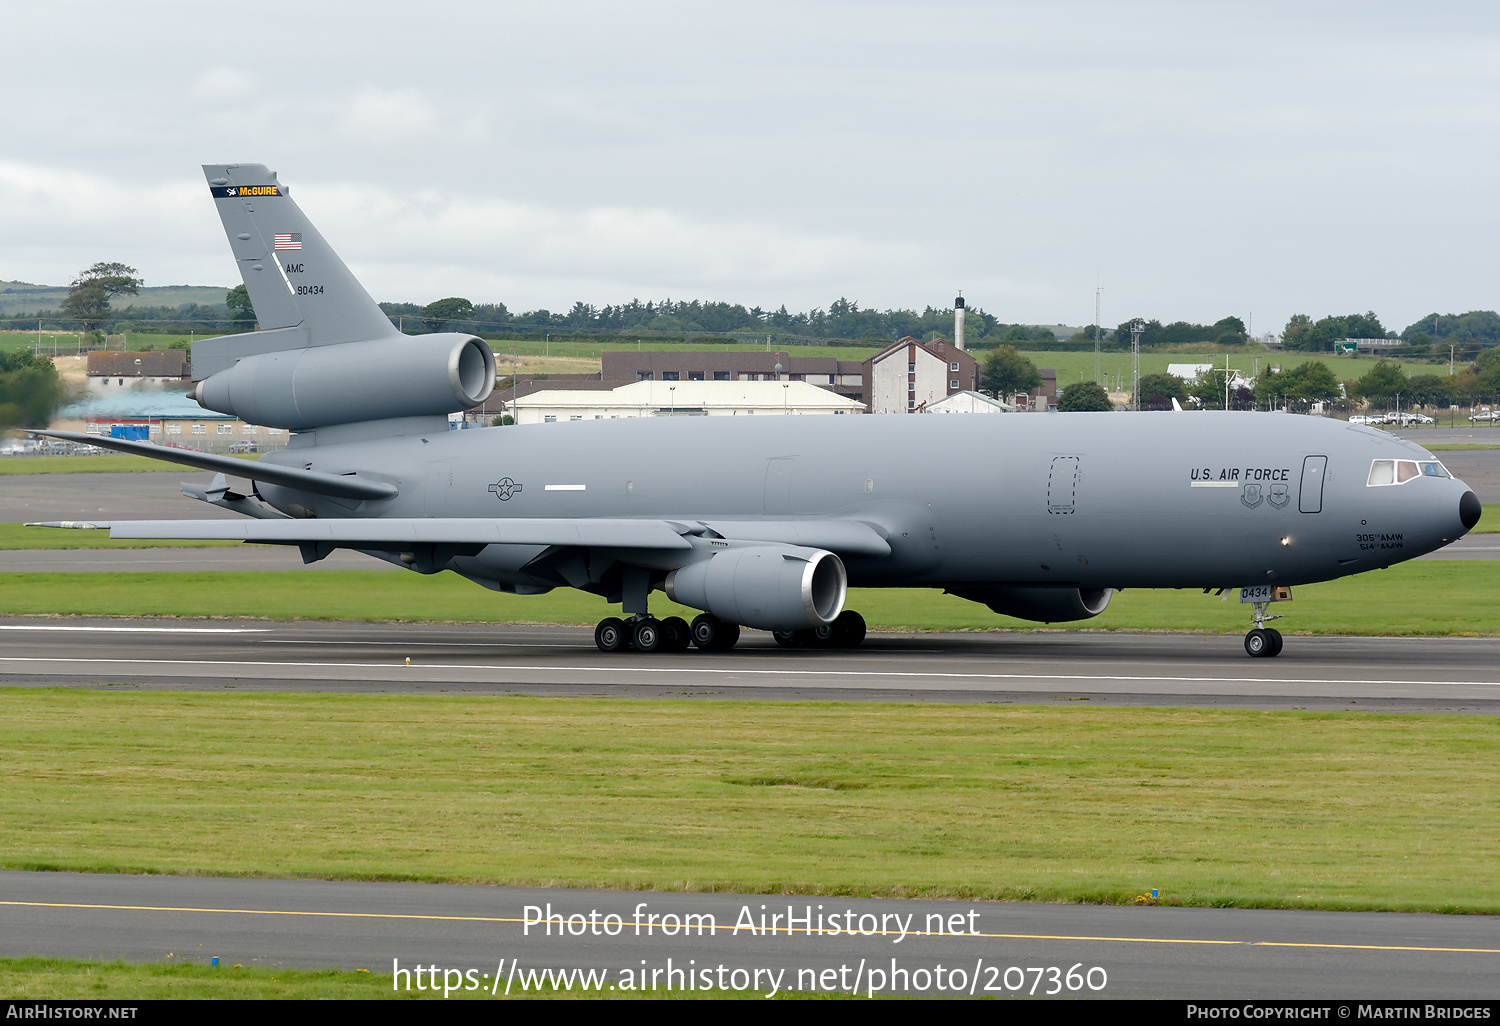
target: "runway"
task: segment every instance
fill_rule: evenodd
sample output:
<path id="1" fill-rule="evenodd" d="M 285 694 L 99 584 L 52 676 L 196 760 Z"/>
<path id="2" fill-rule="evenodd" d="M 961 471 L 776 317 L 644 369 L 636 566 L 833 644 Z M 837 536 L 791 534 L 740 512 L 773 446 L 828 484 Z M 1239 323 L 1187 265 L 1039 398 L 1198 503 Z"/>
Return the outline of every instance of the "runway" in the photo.
<path id="1" fill-rule="evenodd" d="M 0 619 L 0 683 L 7 686 L 134 687 L 199 690 L 578 695 L 647 698 L 1057 703 L 1500 714 L 1500 638 L 1288 637 L 1285 653 L 1273 661 L 1246 658 L 1240 636 L 1063 632 L 872 634 L 857 651 L 786 650 L 762 632 L 749 632 L 731 653 L 602 654 L 593 646 L 591 629 L 565 626 L 291 622 L 157 619 L 132 621 L 37 617 Z"/>
<path id="2" fill-rule="evenodd" d="M 0 872 L 0 954 L 88 959 L 285 966 L 390 972 L 418 967 L 438 967 L 437 981 L 468 988 L 520 993 L 537 970 L 601 970 L 605 992 L 645 968 L 655 989 L 688 989 L 688 973 L 709 972 L 708 983 L 767 995 L 774 989 L 831 993 L 1112 998 L 1494 999 L 1500 992 L 1500 917 L 1072 905 L 306 881 Z M 691 914 L 698 930 L 681 927 Z"/>

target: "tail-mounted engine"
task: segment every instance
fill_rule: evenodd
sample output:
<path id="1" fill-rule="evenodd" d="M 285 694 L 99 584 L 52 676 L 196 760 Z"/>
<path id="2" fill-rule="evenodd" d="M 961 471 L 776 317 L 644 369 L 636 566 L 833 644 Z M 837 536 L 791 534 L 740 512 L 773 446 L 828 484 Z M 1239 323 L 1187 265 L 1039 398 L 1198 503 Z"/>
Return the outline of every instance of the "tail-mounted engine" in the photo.
<path id="1" fill-rule="evenodd" d="M 293 349 L 244 357 L 198 383 L 193 395 L 201 406 L 259 425 L 297 430 L 364 421 L 456 413 L 473 407 L 487 399 L 495 387 L 496 367 L 492 350 L 483 340 L 471 335 L 446 333 L 396 337 Z"/>

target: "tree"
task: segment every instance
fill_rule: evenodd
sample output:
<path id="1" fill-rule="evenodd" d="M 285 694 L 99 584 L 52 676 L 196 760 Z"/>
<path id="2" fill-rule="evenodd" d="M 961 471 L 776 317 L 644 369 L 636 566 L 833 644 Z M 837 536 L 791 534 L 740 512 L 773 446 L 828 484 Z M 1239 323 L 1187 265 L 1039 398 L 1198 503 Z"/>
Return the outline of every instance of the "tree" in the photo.
<path id="1" fill-rule="evenodd" d="M 1407 389 L 1402 393 L 1409 398 L 1411 403 L 1424 406 L 1433 405 L 1445 407 L 1451 403 L 1453 396 L 1452 388 L 1443 377 L 1433 374 L 1413 375 L 1409 380 Z"/>
<path id="2" fill-rule="evenodd" d="M 1338 380 L 1326 364 L 1315 360 L 1309 360 L 1287 371 L 1263 373 L 1257 383 L 1255 396 L 1259 402 L 1271 405 L 1284 402 L 1288 407 L 1304 409 L 1314 401 L 1337 402 L 1342 396 Z"/>
<path id="3" fill-rule="evenodd" d="M 1171 399 L 1176 398 L 1180 404 L 1187 401 L 1188 393 L 1186 382 L 1180 377 L 1164 373 L 1144 375 L 1139 382 L 1140 395 L 1145 409 L 1171 409 Z"/>
<path id="4" fill-rule="evenodd" d="M 137 269 L 117 262 L 100 262 L 80 273 L 71 284 L 68 297 L 63 301 L 60 310 L 64 315 L 84 321 L 86 327 L 93 328 L 108 310 L 111 299 L 117 295 L 138 295 L 138 288 L 144 280 L 136 277 Z"/>
<path id="5" fill-rule="evenodd" d="M 255 320 L 255 313 L 245 285 L 241 284 L 230 290 L 226 295 L 225 303 L 229 310 L 231 319 L 237 327 L 249 327 Z"/>
<path id="6" fill-rule="evenodd" d="M 1378 360 L 1371 370 L 1358 380 L 1355 387 L 1358 395 L 1369 400 L 1385 402 L 1390 400 L 1398 394 L 1409 393 L 1409 384 L 1407 376 L 1400 365 L 1386 360 Z"/>
<path id="7" fill-rule="evenodd" d="M 31 427 L 46 427 L 65 396 L 64 386 L 51 360 L 37 356 L 26 350 L 19 350 L 0 354 L 0 431 L 20 425 Z"/>
<path id="8" fill-rule="evenodd" d="M 474 306 L 468 299 L 460 297 L 451 297 L 432 302 L 423 308 L 422 316 L 429 329 L 434 332 L 440 331 L 449 321 L 473 319 Z"/>
<path id="9" fill-rule="evenodd" d="M 1058 399 L 1057 409 L 1062 412 L 1089 412 L 1113 410 L 1113 405 L 1103 386 L 1095 382 L 1083 381 L 1068 386 Z"/>
<path id="10" fill-rule="evenodd" d="M 1041 385 L 1041 376 L 1030 360 L 1022 355 L 1012 345 L 1000 345 L 991 350 L 985 361 L 981 376 L 981 391 L 1001 399 L 1023 392 L 1029 392 Z"/>

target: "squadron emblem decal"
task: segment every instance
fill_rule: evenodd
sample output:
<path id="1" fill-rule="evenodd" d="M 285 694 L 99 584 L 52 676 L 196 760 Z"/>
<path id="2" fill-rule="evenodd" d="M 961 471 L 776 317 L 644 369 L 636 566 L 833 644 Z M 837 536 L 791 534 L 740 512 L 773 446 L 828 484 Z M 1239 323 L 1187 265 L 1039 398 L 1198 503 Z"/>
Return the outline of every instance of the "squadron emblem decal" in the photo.
<path id="1" fill-rule="evenodd" d="M 504 477 L 499 481 L 489 485 L 488 490 L 495 495 L 500 501 L 507 501 L 515 494 L 524 490 L 522 485 L 508 477 Z"/>
<path id="2" fill-rule="evenodd" d="M 1279 510 L 1287 506 L 1289 502 L 1289 487 L 1285 484 L 1273 484 L 1270 489 L 1268 499 L 1271 506 Z"/>
<path id="3" fill-rule="evenodd" d="M 1240 501 L 1247 507 L 1253 509 L 1259 506 L 1263 500 L 1261 484 L 1245 484 Z"/>

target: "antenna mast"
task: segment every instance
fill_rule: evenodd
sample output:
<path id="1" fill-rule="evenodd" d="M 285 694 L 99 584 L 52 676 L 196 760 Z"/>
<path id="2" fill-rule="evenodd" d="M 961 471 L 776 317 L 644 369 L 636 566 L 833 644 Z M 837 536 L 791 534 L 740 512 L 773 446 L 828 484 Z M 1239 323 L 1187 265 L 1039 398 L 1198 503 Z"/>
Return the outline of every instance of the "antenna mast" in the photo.
<path id="1" fill-rule="evenodd" d="M 1140 408 L 1140 362 L 1139 339 L 1145 328 L 1145 323 L 1143 319 L 1138 317 L 1131 322 L 1133 373 L 1134 380 L 1132 397 L 1131 410 L 1137 412 Z"/>
<path id="2" fill-rule="evenodd" d="M 1095 358 L 1095 380 L 1097 384 L 1100 380 L 1101 375 L 1100 356 L 1100 296 L 1101 292 L 1096 275 L 1096 303 L 1094 323 Z"/>

